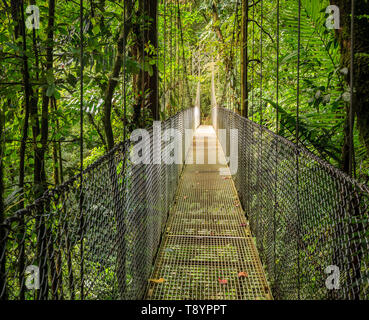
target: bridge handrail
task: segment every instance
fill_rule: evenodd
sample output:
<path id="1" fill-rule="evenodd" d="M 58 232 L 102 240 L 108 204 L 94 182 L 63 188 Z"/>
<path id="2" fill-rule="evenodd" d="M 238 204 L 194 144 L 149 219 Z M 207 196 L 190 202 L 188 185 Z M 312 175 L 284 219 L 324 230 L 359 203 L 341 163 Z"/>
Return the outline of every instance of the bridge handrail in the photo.
<path id="1" fill-rule="evenodd" d="M 56 188 L 49 190 L 38 200 L 6 219 L 0 230 L 5 235 L 0 241 L 0 248 L 4 248 L 0 254 L 0 299 L 139 299 L 143 296 L 168 215 L 169 208 L 173 200 L 185 157 L 186 149 L 182 154 L 181 164 L 139 164 L 131 163 L 129 156 L 133 143 L 128 141 L 119 144 L 83 171 L 83 183 L 81 188 L 80 173 Z M 199 112 L 194 107 L 182 111 L 162 122 L 161 129 L 163 135 L 165 129 L 177 129 L 181 134 L 183 148 L 185 148 L 185 137 L 184 130 L 196 128 L 199 124 Z M 150 141 L 144 141 L 145 147 L 150 147 L 150 161 L 152 157 L 153 128 L 148 128 Z M 169 152 L 168 143 L 161 142 L 161 152 L 163 156 Z"/>
<path id="2" fill-rule="evenodd" d="M 226 129 L 228 138 L 222 143 L 225 151 L 233 140 L 231 129 L 238 129 L 238 170 L 233 177 L 243 205 L 249 220 L 252 233 L 256 237 L 257 245 L 261 258 L 266 268 L 273 292 L 273 296 L 278 299 L 369 299 L 369 270 L 368 266 L 369 250 L 368 240 L 369 230 L 368 208 L 369 204 L 369 189 L 307 150 L 255 123 L 225 108 L 213 108 L 213 125 L 218 129 Z"/>

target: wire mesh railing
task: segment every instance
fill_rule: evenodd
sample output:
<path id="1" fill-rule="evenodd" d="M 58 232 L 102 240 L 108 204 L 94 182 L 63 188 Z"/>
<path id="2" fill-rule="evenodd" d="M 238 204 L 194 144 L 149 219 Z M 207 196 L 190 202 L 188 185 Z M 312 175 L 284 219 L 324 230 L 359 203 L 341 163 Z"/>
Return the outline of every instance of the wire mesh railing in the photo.
<path id="1" fill-rule="evenodd" d="M 369 218 L 368 214 L 369 192 L 367 187 L 358 183 L 343 173 L 317 157 L 305 149 L 273 133 L 267 129 L 229 110 L 222 108 L 213 108 L 213 124 L 215 128 L 227 130 L 227 139 L 222 141 L 224 150 L 229 150 L 225 144 L 230 145 L 232 138 L 231 129 L 238 129 L 238 171 L 233 177 L 243 206 L 248 217 L 253 234 L 273 292 L 273 297 L 277 299 L 369 299 L 369 293 L 368 247 L 369 231 Z"/>
<path id="2" fill-rule="evenodd" d="M 150 150 L 150 164 L 133 164 L 129 156 L 133 146 L 132 142 L 121 143 L 83 172 L 83 184 L 80 183 L 80 176 L 75 177 L 60 187 L 49 191 L 32 205 L 10 217 L 1 225 L 0 254 L 0 299 L 138 299 L 143 298 L 147 283 L 166 223 L 169 208 L 173 200 L 187 150 L 183 141 L 182 164 L 154 164 L 152 148 L 154 142 L 154 133 L 152 128 L 148 130 L 150 139 L 146 140 L 144 150 Z M 199 124 L 199 113 L 195 107 L 181 112 L 162 123 L 161 134 L 167 129 L 177 129 L 184 140 L 186 129 L 195 129 Z M 170 141 L 159 140 L 161 154 L 171 153 Z"/>

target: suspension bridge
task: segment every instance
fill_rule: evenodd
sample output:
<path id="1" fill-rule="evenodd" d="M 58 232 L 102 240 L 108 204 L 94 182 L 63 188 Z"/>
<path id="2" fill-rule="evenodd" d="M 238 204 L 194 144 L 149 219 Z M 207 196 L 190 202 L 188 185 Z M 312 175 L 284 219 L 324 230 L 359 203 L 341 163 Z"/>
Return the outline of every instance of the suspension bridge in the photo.
<path id="1" fill-rule="evenodd" d="M 368 211 L 369 189 L 310 152 L 298 142 L 298 98 L 296 144 L 272 132 L 260 123 L 253 121 L 217 104 L 213 75 L 212 84 L 212 126 L 203 126 L 200 119 L 199 90 L 196 105 L 181 111 L 162 122 L 161 135 L 168 129 L 176 129 L 180 134 L 181 158 L 179 163 L 157 164 L 154 159 L 155 128 L 148 128 L 149 138 L 144 147 L 148 163 L 134 164 L 129 157 L 134 144 L 130 141 L 122 142 L 79 174 L 59 187 L 50 190 L 31 205 L 5 220 L 0 227 L 0 299 L 73 300 L 143 299 L 162 300 L 186 299 L 193 300 L 348 299 L 368 299 L 369 277 Z M 171 141 L 159 141 L 157 146 L 162 156 L 172 156 Z M 238 154 L 235 173 L 229 169 L 227 162 L 232 155 L 231 144 L 236 144 Z M 189 130 L 193 131 L 192 143 L 186 143 L 184 133 Z M 196 164 L 196 157 L 205 159 L 204 164 Z M 225 133 L 221 138 L 219 129 Z"/>
<path id="2" fill-rule="evenodd" d="M 6 246 L 0 257 L 7 270 L 1 291 L 9 299 L 170 299 L 367 299 L 368 272 L 367 263 L 367 206 L 369 193 L 367 189 L 308 151 L 227 109 L 213 108 L 213 126 L 200 126 L 199 112 L 192 108 L 181 112 L 165 121 L 161 130 L 176 128 L 184 135 L 186 129 L 194 129 L 193 143 L 184 153 L 180 164 L 161 164 L 133 165 L 130 160 L 131 141 L 119 145 L 84 171 L 82 189 L 79 175 L 46 194 L 32 205 L 5 221 Z M 228 145 L 235 140 L 231 129 L 238 129 L 237 146 L 239 150 L 238 169 L 234 175 L 220 175 L 219 169 L 228 170 L 224 160 L 220 163 L 209 158 L 209 148 L 213 148 L 218 159 L 229 155 Z M 326 270 L 335 265 L 339 271 L 339 289 L 330 290 L 326 282 L 329 275 Z M 39 290 L 29 290 L 26 280 L 32 274 L 28 266 L 38 266 Z M 226 138 L 218 141 L 215 132 L 220 129 L 226 130 Z M 172 151 L 163 141 L 161 148 L 162 155 Z M 198 156 L 205 158 L 205 164 L 193 164 Z M 153 141 L 153 130 L 151 130 L 149 142 Z M 14 264 L 19 268 L 7 268 Z"/>

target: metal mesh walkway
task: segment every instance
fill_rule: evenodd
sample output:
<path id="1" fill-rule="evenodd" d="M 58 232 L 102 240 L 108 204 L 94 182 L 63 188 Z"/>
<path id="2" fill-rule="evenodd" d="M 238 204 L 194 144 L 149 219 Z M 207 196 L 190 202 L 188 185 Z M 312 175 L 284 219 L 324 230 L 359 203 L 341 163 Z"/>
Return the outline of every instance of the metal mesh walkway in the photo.
<path id="1" fill-rule="evenodd" d="M 240 204 L 231 176 L 222 176 L 219 172 L 220 168 L 227 170 L 224 155 L 213 128 L 208 126 L 201 126 L 196 132 L 193 145 L 188 154 L 185 168 L 179 184 L 175 202 L 171 210 L 166 232 L 159 251 L 154 270 L 147 292 L 147 299 L 157 300 L 210 299 L 237 299 L 258 300 L 271 299 L 271 295 L 260 260 L 243 211 Z M 215 160 L 218 153 L 218 161 Z"/>

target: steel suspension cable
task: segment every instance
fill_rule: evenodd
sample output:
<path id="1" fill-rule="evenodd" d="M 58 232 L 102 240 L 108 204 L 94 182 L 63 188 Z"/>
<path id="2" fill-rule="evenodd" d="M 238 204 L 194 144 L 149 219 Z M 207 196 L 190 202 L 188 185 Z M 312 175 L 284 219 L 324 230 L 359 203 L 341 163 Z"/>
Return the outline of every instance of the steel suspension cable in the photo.
<path id="1" fill-rule="evenodd" d="M 251 108 L 251 118 L 253 122 L 254 120 L 254 91 L 255 71 L 255 67 L 256 66 L 252 65 L 252 81 L 251 79 L 252 85 L 252 90 L 251 97 L 252 101 Z M 254 60 L 255 54 L 255 25 L 253 22 L 252 33 L 253 34 L 252 41 L 252 50 L 253 58 Z M 253 7 L 253 21 L 255 21 L 255 0 L 253 3 L 252 9 Z"/>
<path id="2" fill-rule="evenodd" d="M 301 0 L 298 0 L 298 45 L 297 52 L 298 50 L 297 61 L 297 90 L 296 113 L 296 146 L 297 144 L 296 153 L 296 201 L 297 223 L 297 254 L 298 282 L 298 301 L 301 297 L 300 293 L 301 289 L 300 276 L 300 210 L 299 197 L 300 199 L 299 190 L 299 131 L 300 93 L 300 67 L 301 45 Z"/>
<path id="3" fill-rule="evenodd" d="M 124 127 L 123 132 L 123 142 L 125 143 L 126 141 L 127 129 L 126 130 L 127 124 L 127 115 L 126 86 L 126 37 L 124 37 L 123 40 L 123 82 L 122 86 L 123 86 L 122 90 L 123 94 L 123 123 Z M 124 18 L 123 25 L 124 31 L 126 34 L 126 3 L 124 0 L 123 6 L 124 4 L 123 11 L 123 20 Z"/>
<path id="4" fill-rule="evenodd" d="M 169 110 L 169 116 L 173 115 L 172 114 L 172 110 L 173 92 L 173 48 L 173 18 L 172 3 L 170 3 L 170 45 L 169 43 L 170 49 L 170 94 L 169 99 L 170 97 Z"/>
<path id="5" fill-rule="evenodd" d="M 176 60 L 177 72 L 176 76 L 178 84 L 177 89 L 177 98 L 178 104 L 181 104 L 178 109 L 183 111 L 183 105 L 180 100 L 181 99 L 180 84 L 180 72 L 181 74 L 180 67 L 180 43 L 179 36 L 180 38 L 179 32 L 180 34 L 179 14 L 179 0 L 176 0 L 176 48 Z"/>
<path id="6" fill-rule="evenodd" d="M 262 100 L 263 90 L 263 35 L 262 31 L 263 25 L 263 0 L 261 0 L 260 3 L 260 61 L 260 95 L 259 118 L 259 134 L 258 153 L 259 151 L 257 169 L 258 174 L 257 181 L 257 196 L 258 200 L 257 225 L 256 229 L 257 237 L 261 240 L 260 233 L 260 219 L 259 219 L 262 209 L 262 199 L 261 194 L 262 192 L 260 182 L 260 178 L 262 167 L 262 146 L 263 148 L 262 139 L 262 132 L 263 110 Z"/>
<path id="7" fill-rule="evenodd" d="M 279 134 L 279 74 L 280 62 L 279 58 L 280 52 L 280 2 L 281 1 L 277 0 L 277 27 L 276 34 L 277 32 L 276 47 L 277 45 L 276 52 L 277 57 L 276 76 L 276 125 L 276 134 Z"/>
<path id="8" fill-rule="evenodd" d="M 261 8 L 260 19 L 260 103 L 259 114 L 260 112 L 259 118 L 259 122 L 261 128 L 263 121 L 263 34 L 262 30 L 263 26 L 263 0 L 261 0 L 260 3 Z"/>
<path id="9" fill-rule="evenodd" d="M 126 31 L 127 25 L 126 21 L 127 17 L 126 16 L 127 12 L 126 7 L 126 3 L 124 0 L 123 6 L 124 4 L 123 11 L 123 24 L 124 32 L 126 36 L 123 37 L 123 116 L 124 128 L 123 133 L 124 137 L 123 138 L 123 147 L 126 148 L 127 134 L 127 101 L 126 97 L 127 93 L 126 67 L 127 51 L 127 46 L 126 37 L 128 34 Z M 126 234 L 126 211 L 124 207 L 123 212 L 123 222 L 120 228 L 122 233 Z M 127 157 L 123 157 L 123 167 L 122 169 L 125 173 L 127 166 Z M 121 270 L 123 274 L 121 274 L 122 282 L 125 283 L 126 281 L 126 277 L 125 270 Z M 121 250 L 124 251 L 126 247 L 124 241 L 122 241 Z M 124 193 L 122 196 L 122 203 L 125 203 L 126 199 Z M 123 290 L 125 294 L 125 287 L 124 285 Z M 125 176 L 124 172 L 122 176 Z"/>
<path id="10" fill-rule="evenodd" d="M 349 122 L 349 158 L 350 156 L 349 164 L 349 174 L 352 178 L 353 170 L 353 165 L 355 156 L 354 152 L 353 129 L 354 123 L 353 104 L 354 106 L 354 48 L 355 44 L 354 23 L 355 5 L 355 1 L 351 0 L 351 28 L 350 35 L 351 39 L 350 54 L 350 99 Z M 356 176 L 356 170 L 354 170 L 354 176 Z"/>
<path id="11" fill-rule="evenodd" d="M 173 75 L 174 87 L 173 85 L 174 97 L 172 98 L 178 98 L 177 81 L 178 75 L 177 56 L 177 12 L 176 8 L 175 3 L 172 2 L 173 18 L 173 26 L 174 30 L 173 31 L 174 43 L 173 47 L 174 51 L 173 58 Z M 178 107 L 177 105 L 175 110 L 174 111 L 174 115 L 177 111 Z"/>
<path id="12" fill-rule="evenodd" d="M 166 17 L 167 11 L 167 4 L 166 0 L 163 0 L 164 12 L 164 30 L 163 35 L 164 33 L 163 49 L 164 47 L 163 54 L 163 89 L 163 104 L 162 111 L 164 115 L 164 119 L 162 120 L 165 120 L 166 116 L 166 80 L 167 82 L 166 75 L 166 44 L 167 38 L 166 40 L 167 34 L 167 15 Z"/>
<path id="13" fill-rule="evenodd" d="M 173 29 L 174 27 L 173 34 L 174 39 L 173 50 L 174 50 L 173 57 L 173 79 L 174 83 L 173 87 L 174 95 L 173 99 L 177 97 L 177 12 L 176 8 L 175 3 L 172 2 L 173 18 Z M 177 110 L 177 105 L 175 110 L 173 114 L 175 114 Z"/>
<path id="14" fill-rule="evenodd" d="M 142 39 L 141 47 L 142 53 L 142 72 L 141 77 L 142 81 L 141 86 L 141 116 L 144 118 L 140 121 L 144 121 L 142 120 L 145 119 L 145 95 L 146 97 L 145 88 L 145 51 L 146 31 L 147 27 L 146 23 L 147 23 L 145 11 L 146 7 L 145 6 L 146 1 L 143 1 L 141 16 L 142 20 L 142 25 L 141 29 Z"/>
<path id="15" fill-rule="evenodd" d="M 273 245 L 273 279 L 276 284 L 276 213 L 278 209 L 278 196 L 277 198 L 278 190 L 278 141 L 275 141 L 275 187 L 274 185 L 275 191 L 274 203 L 273 222 L 273 240 L 274 238 Z M 280 4 L 279 0 L 277 0 L 277 31 L 276 29 L 277 37 L 276 35 L 277 41 L 276 55 L 277 61 L 276 76 L 276 134 L 279 135 L 279 71 L 280 39 Z"/>
<path id="16" fill-rule="evenodd" d="M 156 24 L 155 28 L 156 32 L 155 39 L 156 37 L 156 48 L 154 48 L 156 51 L 156 66 L 155 64 L 156 70 L 155 76 L 156 78 L 156 87 L 157 85 L 156 92 L 156 102 L 155 100 L 157 110 L 154 112 L 156 113 L 155 118 L 158 118 L 160 122 L 161 118 L 160 110 L 160 106 L 159 99 L 160 101 L 159 88 L 159 66 L 160 50 L 159 35 L 158 37 L 159 27 L 159 4 L 154 4 L 154 8 L 156 5 L 156 14 L 155 21 L 156 19 Z M 150 6 L 151 7 L 151 3 Z M 151 12 L 151 8 L 150 9 Z"/>
<path id="17" fill-rule="evenodd" d="M 83 108 L 84 106 L 83 99 L 84 101 L 84 87 L 83 83 L 84 77 L 84 63 L 83 59 L 84 53 L 84 49 L 83 18 L 83 11 L 84 9 L 83 0 L 80 0 L 80 12 L 79 16 L 80 24 L 80 31 L 79 29 L 80 37 L 80 197 L 79 201 L 80 221 L 80 241 L 81 249 L 80 247 L 81 261 L 80 263 L 81 275 L 80 292 L 82 301 L 84 298 L 84 258 L 84 252 L 83 229 L 84 225 L 83 206 L 83 158 L 84 148 L 83 144 L 84 132 L 83 128 L 84 120 Z"/>
<path id="18" fill-rule="evenodd" d="M 177 0 L 177 5 L 178 25 L 178 67 L 179 69 L 180 59 L 181 59 L 180 54 L 181 50 L 181 44 L 182 46 L 182 55 L 184 49 L 183 45 L 182 26 L 180 14 L 180 7 L 179 0 Z M 181 85 L 179 88 L 181 100 L 181 110 L 183 110 L 184 106 L 183 86 L 184 78 L 184 74 L 183 65 L 182 68 L 178 70 L 178 74 L 181 74 Z M 184 63 L 184 62 L 185 61 L 181 62 Z"/>
<path id="19" fill-rule="evenodd" d="M 181 110 L 183 110 L 184 106 L 184 76 L 185 78 L 184 72 L 185 64 L 184 47 L 183 34 L 181 17 L 179 0 L 177 0 L 178 19 L 180 43 L 179 47 L 182 46 L 182 61 L 183 64 L 181 70 L 181 98 L 182 100 L 181 104 L 182 106 Z M 179 57 L 179 62 L 181 58 L 181 57 Z"/>
<path id="20" fill-rule="evenodd" d="M 238 0 L 236 1 L 235 16 L 233 28 L 231 44 L 230 55 L 230 61 L 233 61 L 234 53 L 233 48 L 235 40 L 235 36 L 236 24 L 238 25 L 238 16 L 239 2 Z M 233 101 L 236 93 L 234 91 L 236 86 L 234 84 L 234 88 L 232 88 L 232 94 L 233 92 L 232 99 Z M 234 70 L 230 70 L 232 79 L 230 80 L 234 80 L 233 74 Z M 240 111 L 242 110 L 237 110 L 238 113 L 242 112 Z M 245 67 L 246 69 L 247 67 L 247 63 Z M 244 45 L 243 43 L 242 45 Z"/>

